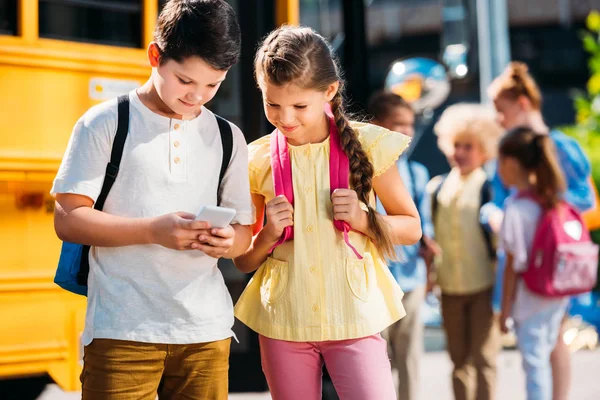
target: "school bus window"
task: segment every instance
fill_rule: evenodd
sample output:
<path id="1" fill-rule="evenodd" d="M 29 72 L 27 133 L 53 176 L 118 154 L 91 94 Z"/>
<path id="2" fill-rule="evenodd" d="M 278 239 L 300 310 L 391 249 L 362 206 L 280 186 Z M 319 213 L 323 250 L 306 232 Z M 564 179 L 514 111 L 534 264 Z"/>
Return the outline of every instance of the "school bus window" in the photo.
<path id="1" fill-rule="evenodd" d="M 17 35 L 17 0 L 0 0 L 0 35 Z"/>
<path id="2" fill-rule="evenodd" d="M 128 47 L 134 47 L 138 48 L 142 46 L 142 0 L 39 0 L 39 31 L 40 37 L 45 38 Z"/>

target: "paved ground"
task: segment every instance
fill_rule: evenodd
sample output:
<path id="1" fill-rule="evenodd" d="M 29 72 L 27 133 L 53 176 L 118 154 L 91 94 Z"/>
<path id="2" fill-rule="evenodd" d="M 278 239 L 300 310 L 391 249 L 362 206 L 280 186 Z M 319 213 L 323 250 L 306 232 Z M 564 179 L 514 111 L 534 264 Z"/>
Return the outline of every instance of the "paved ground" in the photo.
<path id="1" fill-rule="evenodd" d="M 425 355 L 421 370 L 421 381 L 422 391 L 421 400 L 452 400 L 450 378 L 451 364 L 445 352 L 430 352 Z M 581 351 L 573 354 L 573 388 L 570 399 L 575 400 L 600 400 L 600 350 L 594 351 Z M 524 389 L 524 378 L 521 368 L 519 354 L 515 351 L 504 351 L 499 358 L 498 395 L 498 400 L 525 400 Z M 81 398 L 78 393 L 64 393 L 54 385 L 49 385 L 38 400 L 75 400 Z M 270 400 L 268 393 L 247 393 L 243 394 L 231 394 L 229 398 L 233 400 Z"/>

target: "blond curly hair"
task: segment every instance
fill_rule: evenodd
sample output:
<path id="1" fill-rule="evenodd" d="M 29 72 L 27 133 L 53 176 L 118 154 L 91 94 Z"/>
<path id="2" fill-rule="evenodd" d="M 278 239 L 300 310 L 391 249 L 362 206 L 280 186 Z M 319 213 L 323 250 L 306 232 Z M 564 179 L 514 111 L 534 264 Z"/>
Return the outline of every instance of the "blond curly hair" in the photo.
<path id="1" fill-rule="evenodd" d="M 497 154 L 499 140 L 503 133 L 502 127 L 497 123 L 495 113 L 492 108 L 480 104 L 460 103 L 448 107 L 442 114 L 440 118 L 434 127 L 434 131 L 438 138 L 438 146 L 443 153 L 449 158 L 453 157 L 455 141 L 459 138 L 469 138 L 479 143 L 485 155 L 487 160 L 495 158 Z"/>

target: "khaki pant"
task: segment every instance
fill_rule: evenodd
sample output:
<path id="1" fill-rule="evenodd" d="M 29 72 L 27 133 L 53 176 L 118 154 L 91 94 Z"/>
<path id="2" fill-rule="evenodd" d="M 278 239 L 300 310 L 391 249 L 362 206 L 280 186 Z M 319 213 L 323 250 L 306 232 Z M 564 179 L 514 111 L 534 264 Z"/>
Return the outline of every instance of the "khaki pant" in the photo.
<path id="1" fill-rule="evenodd" d="M 420 359 L 424 349 L 423 340 L 423 322 L 421 314 L 421 307 L 424 301 L 425 295 L 425 286 L 420 286 L 409 292 L 405 293 L 402 301 L 406 312 L 406 316 L 385 330 L 382 335 L 388 342 L 388 350 L 393 368 L 397 369 L 398 373 L 398 387 L 397 394 L 399 400 L 417 400 L 418 398 Z"/>
<path id="2" fill-rule="evenodd" d="M 455 400 L 486 400 L 495 398 L 495 390 L 497 357 L 500 347 L 500 333 L 497 319 L 493 312 L 492 305 L 492 288 L 480 292 L 468 295 L 451 295 L 443 294 L 441 304 L 449 354 L 454 366 L 452 377 Z"/>
<path id="3" fill-rule="evenodd" d="M 81 376 L 83 400 L 155 400 L 158 393 L 160 399 L 181 399 L 226 400 L 228 396 L 228 378 L 230 339 L 213 342 L 187 345 L 175 345 L 155 344 L 107 339 L 94 339 L 92 343 L 84 348 L 84 366 Z"/>

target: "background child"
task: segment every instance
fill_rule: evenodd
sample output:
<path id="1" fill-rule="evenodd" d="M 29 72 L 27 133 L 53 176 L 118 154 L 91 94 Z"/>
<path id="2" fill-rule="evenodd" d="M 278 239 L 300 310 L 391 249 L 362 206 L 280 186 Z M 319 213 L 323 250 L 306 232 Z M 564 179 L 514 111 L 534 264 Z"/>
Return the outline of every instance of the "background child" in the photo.
<path id="1" fill-rule="evenodd" d="M 432 192 L 433 218 L 436 240 L 442 250 L 437 269 L 437 280 L 442 292 L 441 304 L 444 329 L 446 333 L 448 351 L 454 366 L 452 377 L 454 396 L 457 400 L 470 399 L 473 391 L 478 400 L 493 399 L 495 393 L 496 359 L 499 348 L 499 333 L 491 302 L 494 279 L 494 251 L 490 251 L 490 242 L 479 221 L 480 210 L 488 177 L 483 168 L 484 163 L 495 155 L 498 140 L 502 131 L 495 121 L 494 113 L 484 106 L 472 104 L 457 104 L 446 109 L 434 128 L 440 148 L 449 159 L 453 167 L 447 177 L 435 177 L 428 188 Z M 472 382 L 472 367 L 476 369 L 476 382 Z"/>
<path id="2" fill-rule="evenodd" d="M 554 145 L 548 135 L 534 133 L 530 128 L 524 127 L 509 131 L 502 139 L 499 151 L 499 172 L 503 181 L 520 192 L 532 192 L 540 199 L 541 204 L 528 198 L 510 198 L 507 204 L 500 236 L 506 259 L 501 325 L 503 331 L 508 332 L 506 322 L 509 316 L 514 318 L 519 349 L 522 355 L 526 376 L 528 400 L 552 400 L 552 376 L 550 364 L 550 355 L 555 346 L 559 333 L 561 320 L 566 310 L 568 298 L 552 298 L 539 296 L 529 291 L 518 274 L 522 273 L 528 268 L 532 244 L 542 209 L 554 207 L 559 200 L 565 187 L 564 179 L 555 155 Z"/>
<path id="3" fill-rule="evenodd" d="M 216 116 L 202 106 L 212 99 L 240 52 L 240 31 L 232 8 L 223 0 L 170 0 L 158 18 L 155 39 L 147 49 L 152 75 L 142 87 L 129 93 L 129 128 L 118 175 L 102 211 L 92 208 L 101 189 L 117 125 L 117 101 L 109 101 L 92 108 L 77 122 L 52 190 L 56 198 L 55 226 L 58 236 L 66 241 L 90 245 L 87 315 L 82 341 L 85 346 L 82 376 L 82 399 L 155 400 L 158 389 L 161 398 L 227 399 L 230 338 L 233 334 L 233 305 L 215 259 L 224 256 L 233 257 L 245 251 L 251 239 L 250 225 L 254 223 L 247 176 L 247 149 L 243 134 L 234 125 L 231 161 L 219 188 L 218 182 L 223 152 Z M 215 205 L 220 193 L 221 205 L 236 209 L 237 214 L 230 227 L 210 231 L 208 223 L 194 220 L 202 205 Z"/>
<path id="4" fill-rule="evenodd" d="M 406 316 L 386 329 L 383 334 L 389 344 L 390 355 L 393 367 L 398 370 L 398 399 L 409 400 L 418 400 L 420 358 L 423 351 L 423 333 L 424 328 L 421 310 L 427 289 L 429 267 L 435 254 L 439 253 L 439 248 L 433 240 L 433 226 L 431 222 L 431 209 L 430 198 L 426 191 L 429 175 L 427 168 L 418 162 L 410 161 L 403 155 L 396 162 L 396 167 L 407 189 L 411 193 L 420 215 L 423 234 L 421 243 L 410 246 L 396 246 L 397 261 L 388 260 L 388 266 L 404 292 L 403 303 L 406 312 Z M 403 133 L 410 137 L 414 136 L 415 113 L 408 102 L 394 93 L 387 91 L 379 91 L 372 96 L 368 105 L 368 113 L 373 116 L 372 123 L 393 131 Z M 382 204 L 378 200 L 377 211 L 386 214 Z"/>
<path id="5" fill-rule="evenodd" d="M 512 62 L 499 77 L 492 82 L 488 91 L 496 109 L 499 123 L 506 129 L 512 129 L 521 126 L 528 126 L 536 132 L 548 135 L 555 145 L 560 166 L 566 178 L 567 187 L 564 197 L 567 202 L 582 211 L 592 208 L 595 202 L 594 193 L 590 184 L 591 167 L 587 157 L 574 139 L 555 129 L 551 130 L 545 123 L 542 114 L 542 96 L 537 84 L 528 72 L 527 65 L 519 62 Z M 554 400 L 567 400 L 571 377 L 570 352 L 561 335 L 551 359 L 553 374 Z M 510 188 L 501 178 L 497 172 L 492 180 L 494 200 L 483 208 L 481 216 L 482 222 L 487 223 L 497 233 L 502 221 L 504 203 L 510 192 Z M 497 273 L 498 281 L 495 289 L 494 302 L 496 309 L 500 306 L 502 289 L 501 285 L 504 268 L 504 254 L 499 250 Z"/>
<path id="6" fill-rule="evenodd" d="M 340 75 L 330 48 L 325 39 L 309 28 L 282 27 L 271 33 L 262 43 L 255 60 L 256 77 L 263 96 L 266 117 L 278 129 L 272 134 L 285 139 L 284 146 L 291 164 L 294 198 L 293 204 L 284 196 L 275 196 L 271 165 L 270 135 L 250 145 L 250 179 L 253 202 L 259 216 L 252 245 L 244 255 L 235 259 L 236 266 L 245 273 L 258 269 L 236 305 L 236 317 L 259 334 L 263 367 L 273 399 L 312 400 L 321 398 L 322 367 L 324 362 L 340 398 L 391 400 L 396 398 L 385 342 L 378 333 L 405 315 L 401 302 L 402 292 L 381 256 L 393 253 L 393 244 L 414 244 L 422 237 L 417 211 L 395 167 L 395 161 L 408 145 L 410 138 L 373 125 L 350 123 L 344 115 Z M 332 194 L 330 178 L 331 149 L 339 144 L 349 161 L 351 189 L 337 188 Z M 335 220 L 350 224 L 349 241 L 360 257 L 352 251 L 334 225 Z M 293 239 L 278 246 L 269 254 L 286 227 L 293 226 Z M 374 192 L 378 195 L 388 215 L 382 216 L 375 212 Z M 262 214 L 267 214 L 267 224 L 262 226 Z M 324 110 L 331 106 L 331 120 Z"/>

